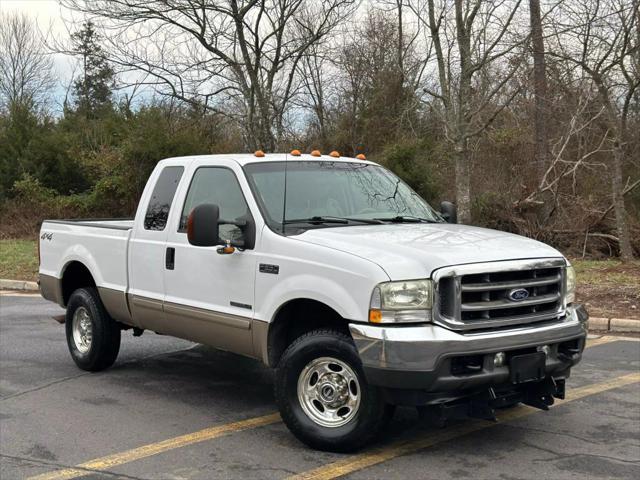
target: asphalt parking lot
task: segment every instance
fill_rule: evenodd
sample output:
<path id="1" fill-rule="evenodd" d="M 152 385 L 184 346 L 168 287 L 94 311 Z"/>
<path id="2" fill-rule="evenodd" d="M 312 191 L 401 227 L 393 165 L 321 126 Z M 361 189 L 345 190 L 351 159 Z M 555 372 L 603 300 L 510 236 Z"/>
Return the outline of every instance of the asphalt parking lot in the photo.
<path id="1" fill-rule="evenodd" d="M 634 339 L 594 338 L 568 384 L 568 397 L 546 413 L 523 406 L 501 412 L 499 422 L 459 421 L 439 430 L 420 422 L 414 409 L 400 409 L 380 442 L 359 454 L 341 455 L 313 451 L 298 442 L 279 421 L 272 398 L 272 373 L 255 361 L 179 340 L 148 333 L 137 339 L 126 331 L 119 359 L 112 369 L 94 375 L 77 370 L 67 351 L 63 328 L 50 318 L 63 310 L 35 296 L 0 295 L 0 478 L 4 480 L 35 477 L 41 480 L 78 478 L 191 479 L 379 478 L 392 479 L 633 479 L 640 478 L 640 342 Z"/>

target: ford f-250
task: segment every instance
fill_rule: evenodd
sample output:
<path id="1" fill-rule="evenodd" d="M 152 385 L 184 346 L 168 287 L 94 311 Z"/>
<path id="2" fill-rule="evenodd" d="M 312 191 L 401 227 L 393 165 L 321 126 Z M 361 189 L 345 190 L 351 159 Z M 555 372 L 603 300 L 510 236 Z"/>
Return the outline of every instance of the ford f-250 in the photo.
<path id="1" fill-rule="evenodd" d="M 258 359 L 275 369 L 275 398 L 285 424 L 300 440 L 315 448 L 338 451 L 358 449 L 373 438 L 390 416 L 395 405 L 413 405 L 437 420 L 463 415 L 493 419 L 494 409 L 524 403 L 545 409 L 562 396 L 571 367 L 581 359 L 587 331 L 587 312 L 575 302 L 575 273 L 566 258 L 551 246 L 513 234 L 457 224 L 455 206 L 444 201 L 438 213 L 389 170 L 368 160 L 294 152 L 286 154 L 209 155 L 167 159 L 158 163 L 147 183 L 134 219 L 47 220 L 42 224 L 40 240 L 40 286 L 43 297 L 66 307 L 65 324 L 68 347 L 75 363 L 83 370 L 96 371 L 112 366 L 118 354 L 122 330 L 132 329 L 135 336 L 147 330 L 190 340 Z"/>

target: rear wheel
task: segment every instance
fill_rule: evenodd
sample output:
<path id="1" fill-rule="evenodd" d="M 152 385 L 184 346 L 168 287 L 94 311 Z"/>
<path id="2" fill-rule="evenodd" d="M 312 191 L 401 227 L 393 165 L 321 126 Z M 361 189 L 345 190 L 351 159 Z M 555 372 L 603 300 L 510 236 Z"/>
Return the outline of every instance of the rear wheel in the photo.
<path id="1" fill-rule="evenodd" d="M 276 401 L 285 424 L 298 439 L 315 449 L 341 452 L 352 451 L 362 447 L 376 435 L 391 415 L 392 409 L 385 404 L 376 388 L 367 384 L 358 354 L 350 338 L 339 332 L 328 330 L 317 330 L 306 334 L 296 340 L 288 347 L 279 363 L 276 374 L 275 391 Z"/>
<path id="2" fill-rule="evenodd" d="M 79 368 L 89 371 L 99 371 L 109 367 L 114 363 L 119 352 L 121 337 L 121 332 L 119 327 L 106 311 L 95 288 L 83 288 L 77 290 L 71 295 L 67 307 L 65 326 L 68 347 L 74 361 Z"/>

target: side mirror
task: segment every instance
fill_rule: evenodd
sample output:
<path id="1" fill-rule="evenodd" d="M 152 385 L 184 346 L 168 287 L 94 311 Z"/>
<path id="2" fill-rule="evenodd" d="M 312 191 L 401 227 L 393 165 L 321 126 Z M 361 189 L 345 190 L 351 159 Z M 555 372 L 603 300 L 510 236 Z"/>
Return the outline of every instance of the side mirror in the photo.
<path id="1" fill-rule="evenodd" d="M 453 224 L 457 223 L 457 211 L 456 207 L 453 203 L 446 201 L 442 201 L 440 207 L 441 214 L 446 221 Z"/>
<path id="2" fill-rule="evenodd" d="M 219 206 L 211 204 L 202 204 L 195 207 L 188 216 L 187 223 L 187 237 L 190 244 L 196 246 L 208 247 L 218 245 L 221 243 L 219 239 Z"/>

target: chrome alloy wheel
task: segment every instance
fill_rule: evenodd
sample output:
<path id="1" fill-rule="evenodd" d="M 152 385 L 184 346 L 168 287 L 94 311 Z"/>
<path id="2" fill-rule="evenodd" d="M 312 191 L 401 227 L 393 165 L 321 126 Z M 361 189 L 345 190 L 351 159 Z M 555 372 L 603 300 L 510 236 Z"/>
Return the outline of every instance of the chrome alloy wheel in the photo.
<path id="1" fill-rule="evenodd" d="M 326 427 L 339 427 L 348 423 L 357 413 L 360 405 L 361 391 L 358 379 L 352 368 L 342 361 L 331 357 L 322 357 L 313 360 L 301 371 L 297 387 L 298 399 L 303 410 L 309 418 L 317 424 Z"/>
<path id="2" fill-rule="evenodd" d="M 74 311 L 72 322 L 72 326 L 73 338 L 75 346 L 80 353 L 84 354 L 88 352 L 91 346 L 92 338 L 92 322 L 88 311 L 85 307 L 81 306 Z"/>

